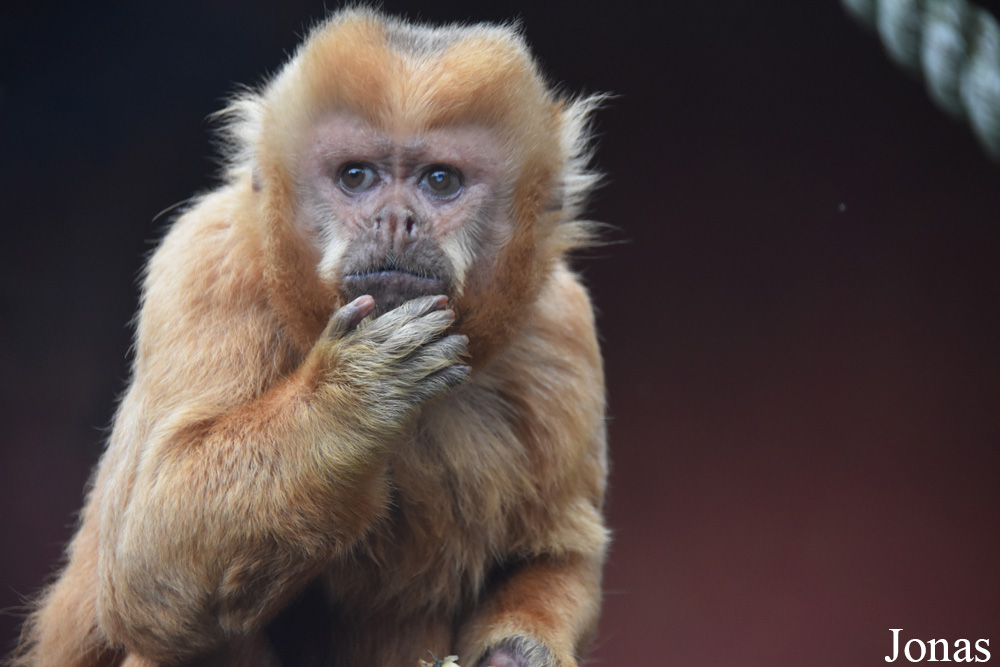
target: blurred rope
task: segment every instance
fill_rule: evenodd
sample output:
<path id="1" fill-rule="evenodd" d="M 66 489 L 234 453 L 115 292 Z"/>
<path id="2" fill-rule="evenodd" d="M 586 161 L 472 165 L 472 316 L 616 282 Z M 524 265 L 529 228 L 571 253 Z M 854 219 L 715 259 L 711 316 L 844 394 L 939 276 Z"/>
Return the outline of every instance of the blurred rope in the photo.
<path id="1" fill-rule="evenodd" d="M 1000 162 L 1000 26 L 989 12 L 964 0 L 841 0 L 848 12 L 865 25 L 876 30 L 890 57 L 900 65 L 923 79 L 931 97 L 953 117 L 968 122 L 978 139 L 993 159 Z"/>

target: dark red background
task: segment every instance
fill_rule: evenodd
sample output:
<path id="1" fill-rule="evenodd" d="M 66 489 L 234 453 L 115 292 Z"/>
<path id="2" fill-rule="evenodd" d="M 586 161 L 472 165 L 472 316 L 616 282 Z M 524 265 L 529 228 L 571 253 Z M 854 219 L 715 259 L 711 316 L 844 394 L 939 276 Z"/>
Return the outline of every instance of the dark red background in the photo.
<path id="1" fill-rule="evenodd" d="M 890 628 L 904 628 L 904 637 L 989 639 L 1000 654 L 1000 169 L 979 150 L 969 131 L 934 108 L 919 84 L 889 63 L 874 37 L 851 22 L 836 1 L 666 3 L 640 11 L 638 3 L 495 3 L 484 8 L 450 3 L 385 3 L 429 20 L 521 18 L 547 73 L 573 91 L 611 91 L 619 96 L 599 115 L 597 163 L 610 177 L 591 208 L 593 218 L 617 225 L 611 244 L 579 262 L 599 309 L 610 395 L 613 469 L 608 513 L 616 536 L 607 569 L 607 600 L 592 664 L 683 665 L 879 665 L 890 648 Z M 253 83 L 278 67 L 308 23 L 324 13 L 320 2 L 250 3 L 216 0 L 198 3 L 39 3 L 33 8 L 4 5 L 0 19 L 0 306 L 0 609 L 39 589 L 67 538 L 124 378 L 137 271 L 164 223 L 153 216 L 213 182 L 211 134 L 206 118 L 239 83 Z M 12 643 L 18 620 L 0 615 L 0 643 Z"/>

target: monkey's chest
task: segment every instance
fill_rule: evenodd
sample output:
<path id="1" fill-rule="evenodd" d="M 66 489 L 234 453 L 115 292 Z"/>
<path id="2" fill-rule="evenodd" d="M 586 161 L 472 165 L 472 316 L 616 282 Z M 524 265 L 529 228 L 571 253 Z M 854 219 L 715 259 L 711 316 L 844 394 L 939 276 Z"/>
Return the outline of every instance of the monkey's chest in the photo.
<path id="1" fill-rule="evenodd" d="M 531 497 L 529 478 L 513 442 L 503 437 L 507 431 L 494 422 L 462 420 L 462 426 L 444 430 L 445 435 L 430 436 L 419 428 L 396 444 L 387 471 L 391 493 L 386 515 L 355 545 L 350 554 L 332 564 L 327 577 L 331 596 L 355 606 L 381 608 L 412 604 L 454 611 L 478 597 L 492 572 L 519 549 L 521 540 L 513 520 L 526 498 Z"/>
<path id="2" fill-rule="evenodd" d="M 328 576 L 329 592 L 336 601 L 349 602 L 352 608 L 367 608 L 377 611 L 392 609 L 402 613 L 417 612 L 423 607 L 455 611 L 466 601 L 477 596 L 494 564 L 483 532 L 462 528 L 448 517 L 449 510 L 440 507 L 437 516 L 424 512 L 426 508 L 409 506 L 401 500 L 387 518 L 345 558 L 332 564 Z"/>

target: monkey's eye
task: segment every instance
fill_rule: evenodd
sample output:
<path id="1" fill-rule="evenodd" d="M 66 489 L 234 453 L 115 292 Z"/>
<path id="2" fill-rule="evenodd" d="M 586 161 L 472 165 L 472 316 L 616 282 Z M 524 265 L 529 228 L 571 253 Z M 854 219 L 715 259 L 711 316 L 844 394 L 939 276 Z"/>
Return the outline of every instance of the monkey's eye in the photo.
<path id="1" fill-rule="evenodd" d="M 451 167 L 440 165 L 436 165 L 427 170 L 421 180 L 421 185 L 433 196 L 446 199 L 452 198 L 458 194 L 462 187 L 461 176 L 458 171 Z"/>
<path id="2" fill-rule="evenodd" d="M 377 182 L 377 174 L 372 166 L 361 163 L 348 163 L 341 169 L 339 177 L 339 185 L 347 192 L 351 194 L 355 194 L 363 192 L 371 188 Z"/>

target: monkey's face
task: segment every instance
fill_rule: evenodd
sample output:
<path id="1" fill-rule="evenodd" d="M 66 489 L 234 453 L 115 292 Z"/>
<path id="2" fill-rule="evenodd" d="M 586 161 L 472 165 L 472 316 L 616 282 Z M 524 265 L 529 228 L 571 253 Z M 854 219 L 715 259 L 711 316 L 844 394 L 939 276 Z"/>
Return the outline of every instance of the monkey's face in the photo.
<path id="1" fill-rule="evenodd" d="M 314 127 L 302 152 L 299 199 L 301 204 L 297 225 L 311 240 L 317 252 L 318 273 L 323 281 L 338 290 L 345 302 L 367 293 L 373 296 L 381 313 L 417 296 L 443 294 L 457 298 L 470 277 L 481 282 L 483 272 L 489 272 L 512 226 L 505 203 L 510 186 L 505 177 L 502 146 L 486 127 L 471 125 L 416 130 L 376 128 L 354 114 L 343 112 L 324 117 Z"/>

